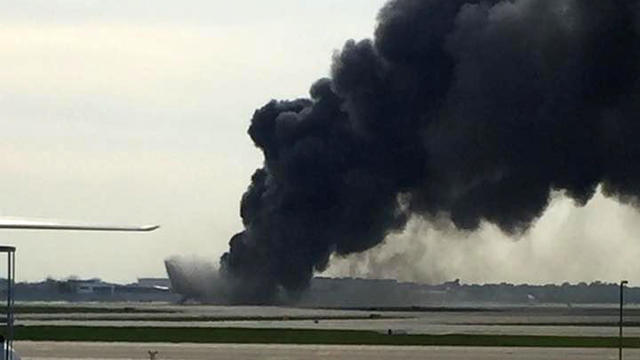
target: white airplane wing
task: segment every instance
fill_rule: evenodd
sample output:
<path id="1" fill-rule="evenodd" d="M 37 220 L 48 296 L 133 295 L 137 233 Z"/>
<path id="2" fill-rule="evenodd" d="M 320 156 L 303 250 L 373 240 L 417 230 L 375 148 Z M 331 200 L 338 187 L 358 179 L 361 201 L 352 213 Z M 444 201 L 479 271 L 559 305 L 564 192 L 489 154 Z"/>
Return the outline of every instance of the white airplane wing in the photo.
<path id="1" fill-rule="evenodd" d="M 134 225 L 130 226 L 97 224 L 59 221 L 48 220 L 44 220 L 9 218 L 4 218 L 0 217 L 0 229 L 16 229 L 39 230 L 65 230 L 88 231 L 123 231 L 146 232 L 152 231 L 157 229 L 160 225 Z"/>

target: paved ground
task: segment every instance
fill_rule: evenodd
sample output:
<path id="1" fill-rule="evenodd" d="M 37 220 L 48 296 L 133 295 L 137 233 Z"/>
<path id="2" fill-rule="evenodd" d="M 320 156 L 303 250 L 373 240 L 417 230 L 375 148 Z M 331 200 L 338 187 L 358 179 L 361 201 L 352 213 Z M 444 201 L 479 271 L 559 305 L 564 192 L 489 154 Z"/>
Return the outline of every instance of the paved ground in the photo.
<path id="1" fill-rule="evenodd" d="M 263 345 L 209 344 L 169 344 L 147 343 L 95 343 L 31 342 L 23 341 L 16 343 L 16 348 L 23 360 L 68 359 L 150 359 L 148 351 L 158 351 L 157 360 L 166 359 L 203 360 L 207 359 L 226 360 L 247 360 L 251 359 L 272 360 L 388 360 L 467 360 L 471 359 L 490 360 L 510 359 L 527 360 L 589 360 L 618 359 L 617 349 L 559 349 L 537 348 L 485 348 L 463 347 L 408 347 L 373 346 Z M 625 350 L 625 358 L 640 358 L 640 350 Z"/>
<path id="2" fill-rule="evenodd" d="M 80 303 L 64 305 L 72 308 L 76 306 L 110 307 L 173 311 L 170 313 L 111 313 L 17 314 L 17 323 L 25 325 L 72 325 L 95 326 L 230 327 L 271 328 L 346 329 L 382 331 L 399 330 L 412 334 L 474 334 L 584 336 L 618 336 L 618 308 L 610 305 L 588 306 L 545 305 L 510 307 L 486 306 L 481 309 L 460 311 L 410 311 L 402 312 L 307 309 L 271 306 L 214 306 L 210 305 L 182 306 L 163 304 L 140 304 L 126 303 L 104 304 Z M 625 336 L 640 337 L 640 307 L 629 305 L 625 309 L 625 320 L 636 324 L 625 328 Z M 363 320 L 346 320 L 328 319 L 312 320 L 316 318 L 354 316 L 368 318 Z M 205 317 L 231 318 L 246 317 L 243 321 L 205 321 Z M 274 317 L 293 318 L 301 316 L 309 317 L 309 320 L 275 320 Z M 175 316 L 185 317 L 184 321 L 166 321 Z M 270 317 L 270 320 L 254 321 L 251 317 Z M 397 317 L 393 319 L 379 319 L 378 316 Z M 104 320 L 106 315 L 110 320 Z"/>

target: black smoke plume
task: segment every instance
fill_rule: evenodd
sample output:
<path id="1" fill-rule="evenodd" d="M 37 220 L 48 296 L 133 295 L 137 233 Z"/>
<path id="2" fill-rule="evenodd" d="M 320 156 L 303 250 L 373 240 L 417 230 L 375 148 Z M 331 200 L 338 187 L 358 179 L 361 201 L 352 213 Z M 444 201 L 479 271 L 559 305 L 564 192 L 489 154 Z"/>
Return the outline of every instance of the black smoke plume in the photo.
<path id="1" fill-rule="evenodd" d="M 233 302 L 272 302 L 280 291 L 291 294 L 304 290 L 314 272 L 326 269 L 331 254 L 346 254 L 363 251 L 381 243 L 389 232 L 401 231 L 410 215 L 448 216 L 459 229 L 475 230 L 483 220 L 513 234 L 525 231 L 546 209 L 552 189 L 563 191 L 580 205 L 586 204 L 600 185 L 605 194 L 633 204 L 640 194 L 640 52 L 640 0 L 506 0 L 502 1 L 456 0 L 394 0 L 380 11 L 374 40 L 348 41 L 334 57 L 330 78 L 318 80 L 310 89 L 310 99 L 270 102 L 254 113 L 248 133 L 264 154 L 264 167 L 256 171 L 240 207 L 245 230 L 231 238 L 229 251 L 221 258 L 222 273 L 232 280 Z"/>

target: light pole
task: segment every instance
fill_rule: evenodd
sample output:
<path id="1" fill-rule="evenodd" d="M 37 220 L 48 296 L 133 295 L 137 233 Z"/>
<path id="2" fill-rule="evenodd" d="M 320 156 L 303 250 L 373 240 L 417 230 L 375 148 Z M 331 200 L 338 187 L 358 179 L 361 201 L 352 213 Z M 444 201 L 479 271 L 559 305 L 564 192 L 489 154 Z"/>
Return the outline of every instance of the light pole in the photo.
<path id="1" fill-rule="evenodd" d="M 620 283 L 620 299 L 619 320 L 619 360 L 622 360 L 623 337 L 623 293 L 624 285 L 629 283 L 628 282 L 627 280 L 622 280 Z"/>

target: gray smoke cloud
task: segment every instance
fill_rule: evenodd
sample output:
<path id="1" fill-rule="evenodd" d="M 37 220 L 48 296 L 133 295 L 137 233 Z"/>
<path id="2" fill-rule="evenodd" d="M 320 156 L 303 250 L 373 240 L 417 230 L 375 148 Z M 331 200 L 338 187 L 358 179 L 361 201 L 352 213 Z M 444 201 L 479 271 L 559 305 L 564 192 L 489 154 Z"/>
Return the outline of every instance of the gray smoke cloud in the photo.
<path id="1" fill-rule="evenodd" d="M 636 203 L 640 188 L 640 124 L 636 119 L 638 107 L 639 1 L 544 0 L 476 1 L 462 0 L 394 0 L 380 11 L 374 40 L 348 41 L 334 57 L 330 78 L 318 80 L 310 89 L 310 99 L 272 101 L 255 112 L 248 133 L 264 154 L 264 166 L 256 171 L 241 204 L 241 215 L 245 229 L 231 238 L 229 251 L 221 257 L 221 273 L 229 281 L 231 301 L 245 303 L 273 302 L 281 291 L 292 296 L 306 288 L 313 273 L 326 269 L 333 254 L 342 256 L 367 250 L 381 243 L 388 235 L 402 231 L 411 217 L 448 219 L 457 230 L 475 231 L 486 221 L 512 237 L 525 233 L 546 210 L 552 191 L 562 191 L 580 207 L 588 203 L 600 185 L 604 195 L 626 203 Z"/>
<path id="2" fill-rule="evenodd" d="M 537 284 L 590 282 L 597 280 L 614 283 L 623 278 L 635 279 L 640 272 L 640 243 L 637 235 L 640 231 L 640 213 L 633 207 L 606 197 L 599 190 L 586 206 L 579 207 L 570 199 L 560 193 L 555 193 L 548 208 L 526 233 L 516 236 L 505 234 L 492 224 L 484 223 L 475 231 L 471 232 L 458 230 L 445 219 L 440 223 L 436 224 L 421 217 L 412 217 L 402 234 L 391 234 L 383 243 L 365 252 L 342 257 L 332 257 L 331 265 L 324 274 L 335 276 L 385 278 L 435 284 L 459 278 L 465 283 L 499 283 L 503 282 Z"/>
<path id="3" fill-rule="evenodd" d="M 184 300 L 196 300 L 202 302 L 209 302 L 222 303 L 226 302 L 226 295 L 229 291 L 226 287 L 226 282 L 221 278 L 218 270 L 211 261 L 195 256 L 176 256 L 168 257 L 164 262 L 167 273 L 170 280 L 171 286 L 173 292 L 184 296 Z"/>

